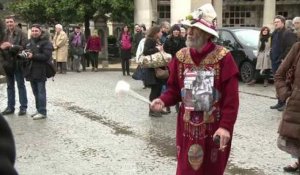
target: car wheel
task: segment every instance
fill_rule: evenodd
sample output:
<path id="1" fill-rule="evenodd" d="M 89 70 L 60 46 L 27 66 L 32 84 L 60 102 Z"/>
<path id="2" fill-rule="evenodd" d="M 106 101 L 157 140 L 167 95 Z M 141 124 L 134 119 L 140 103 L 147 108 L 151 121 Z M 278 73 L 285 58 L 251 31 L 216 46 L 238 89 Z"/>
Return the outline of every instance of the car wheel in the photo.
<path id="1" fill-rule="evenodd" d="M 253 65 L 249 62 L 244 62 L 241 67 L 240 70 L 240 76 L 242 81 L 244 82 L 248 82 L 252 80 L 254 76 L 255 72 L 255 69 Z"/>

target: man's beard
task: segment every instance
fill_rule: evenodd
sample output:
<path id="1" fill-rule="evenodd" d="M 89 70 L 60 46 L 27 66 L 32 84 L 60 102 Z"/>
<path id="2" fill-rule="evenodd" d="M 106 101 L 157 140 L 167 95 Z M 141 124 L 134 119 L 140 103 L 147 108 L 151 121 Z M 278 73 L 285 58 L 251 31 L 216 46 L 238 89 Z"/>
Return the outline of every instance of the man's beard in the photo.
<path id="1" fill-rule="evenodd" d="M 203 37 L 193 38 L 188 36 L 186 40 L 186 46 L 188 47 L 197 49 L 202 47 L 204 43 L 204 37 L 202 36 Z"/>

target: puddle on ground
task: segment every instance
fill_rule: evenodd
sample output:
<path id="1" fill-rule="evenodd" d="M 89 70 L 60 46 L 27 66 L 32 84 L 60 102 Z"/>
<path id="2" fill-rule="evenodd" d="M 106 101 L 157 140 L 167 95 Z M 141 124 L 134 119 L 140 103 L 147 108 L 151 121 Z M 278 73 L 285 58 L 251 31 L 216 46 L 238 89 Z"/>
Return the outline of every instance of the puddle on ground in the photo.
<path id="1" fill-rule="evenodd" d="M 78 114 L 91 120 L 102 124 L 110 128 L 114 131 L 113 134 L 118 135 L 120 134 L 134 137 L 142 139 L 149 143 L 149 147 L 151 151 L 155 151 L 159 157 L 171 157 L 175 159 L 176 157 L 176 146 L 174 145 L 175 141 L 171 138 L 165 137 L 160 135 L 152 130 L 150 135 L 145 136 L 141 133 L 137 133 L 131 130 L 131 128 L 127 126 L 125 126 L 118 122 L 108 119 L 108 117 L 100 115 L 94 112 L 80 107 L 71 102 L 51 102 L 53 105 L 62 107 L 69 111 L 71 111 Z"/>

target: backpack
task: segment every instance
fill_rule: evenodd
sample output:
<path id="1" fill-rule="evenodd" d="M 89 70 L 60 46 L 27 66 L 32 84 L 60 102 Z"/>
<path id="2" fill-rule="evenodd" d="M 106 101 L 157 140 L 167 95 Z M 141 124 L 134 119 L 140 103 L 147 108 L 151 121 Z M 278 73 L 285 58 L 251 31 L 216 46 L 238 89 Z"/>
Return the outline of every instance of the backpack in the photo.
<path id="1" fill-rule="evenodd" d="M 132 46 L 131 42 L 130 35 L 124 34 L 122 34 L 122 38 L 121 42 L 122 40 L 122 44 L 121 48 L 124 50 L 130 50 Z"/>
<path id="2" fill-rule="evenodd" d="M 56 73 L 56 66 L 54 64 L 52 59 L 51 59 L 47 61 L 46 64 L 46 77 L 49 78 L 54 77 Z"/>

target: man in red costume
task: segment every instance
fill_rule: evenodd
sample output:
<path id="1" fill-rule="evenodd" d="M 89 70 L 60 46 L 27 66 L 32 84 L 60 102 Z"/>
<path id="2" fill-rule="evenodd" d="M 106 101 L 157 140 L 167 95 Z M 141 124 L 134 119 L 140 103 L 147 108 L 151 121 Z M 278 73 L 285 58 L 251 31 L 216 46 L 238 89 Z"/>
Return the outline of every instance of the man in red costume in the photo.
<path id="1" fill-rule="evenodd" d="M 182 102 L 177 120 L 177 128 L 176 139 L 178 164 L 177 167 L 177 175 L 223 175 L 229 156 L 234 125 L 237 117 L 239 103 L 238 88 L 238 70 L 236 65 L 230 52 L 223 47 L 213 44 L 212 39 L 219 36 L 216 30 L 216 14 L 214 9 L 211 4 L 205 4 L 188 16 L 186 23 L 189 27 L 187 33 L 187 47 L 178 51 L 175 57 L 169 64 L 170 76 L 167 83 L 168 87 L 167 91 L 158 98 L 153 101 L 151 105 L 152 110 L 161 111 L 163 107 L 175 105 L 178 102 Z"/>

